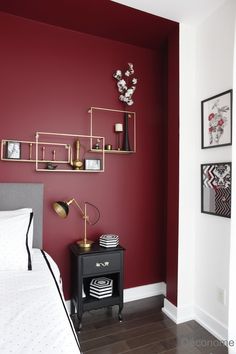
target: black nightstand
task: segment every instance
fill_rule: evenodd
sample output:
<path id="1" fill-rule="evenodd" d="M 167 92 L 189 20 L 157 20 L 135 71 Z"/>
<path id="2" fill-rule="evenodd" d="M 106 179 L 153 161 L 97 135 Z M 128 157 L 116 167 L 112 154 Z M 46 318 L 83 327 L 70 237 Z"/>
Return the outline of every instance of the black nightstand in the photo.
<path id="1" fill-rule="evenodd" d="M 105 248 L 101 247 L 96 243 L 94 243 L 89 250 L 81 248 L 76 244 L 74 244 L 70 247 L 71 251 L 72 269 L 71 267 L 72 281 L 72 305 L 71 312 L 74 313 L 76 307 L 79 324 L 79 331 L 82 326 L 82 316 L 85 311 L 116 305 L 119 305 L 118 319 L 122 322 L 123 296 L 123 258 L 124 248 L 120 246 L 113 248 Z M 90 296 L 90 283 L 93 278 L 105 277 L 113 280 L 113 289 L 112 296 L 100 299 Z M 85 297 L 81 296 L 84 289 Z"/>

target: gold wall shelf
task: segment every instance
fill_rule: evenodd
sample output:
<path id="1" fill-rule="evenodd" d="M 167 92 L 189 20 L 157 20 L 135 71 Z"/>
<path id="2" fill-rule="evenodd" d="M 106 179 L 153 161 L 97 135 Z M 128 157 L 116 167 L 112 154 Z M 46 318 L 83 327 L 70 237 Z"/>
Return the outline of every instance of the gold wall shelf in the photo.
<path id="1" fill-rule="evenodd" d="M 112 150 L 105 149 L 105 153 L 114 154 L 131 154 L 136 152 L 136 112 L 120 110 L 98 107 L 90 107 L 88 111 L 90 118 L 90 135 L 102 135 L 105 137 L 106 143 L 112 145 Z M 129 128 L 130 149 L 126 150 L 122 149 L 122 144 L 118 142 L 117 138 L 123 140 L 124 136 L 123 130 L 119 135 L 115 131 L 114 127 L 116 123 L 123 124 L 124 116 L 126 114 L 128 114 Z M 97 152 L 96 150 L 93 145 L 91 145 L 91 151 Z"/>
<path id="2" fill-rule="evenodd" d="M 115 149 L 109 150 L 104 149 L 104 153 L 107 154 L 132 154 L 136 152 L 136 151 L 131 150 L 127 151 L 123 150 L 119 150 Z M 101 150 L 100 149 L 96 149 L 92 148 L 91 151 L 97 153 L 101 152 Z"/>
<path id="3" fill-rule="evenodd" d="M 19 140 L 7 139 L 2 139 L 1 144 L 1 160 L 11 162 L 24 162 L 35 163 L 36 161 L 36 141 Z M 39 161 L 46 162 L 58 163 L 63 164 L 67 164 L 70 162 L 69 155 L 70 146 L 68 144 L 58 143 L 51 143 L 43 141 L 38 144 L 48 147 L 51 146 L 51 148 L 56 147 L 61 147 L 65 149 L 66 153 L 66 159 L 62 160 L 44 159 L 39 159 Z M 20 157 L 21 158 L 7 157 L 7 144 L 10 143 L 20 144 L 21 147 L 20 156 L 24 156 L 24 158 Z M 22 150 L 24 150 L 23 152 L 22 154 Z"/>
<path id="4" fill-rule="evenodd" d="M 97 136 L 73 134 L 42 132 L 36 132 L 35 141 L 10 139 L 1 139 L 1 161 L 16 162 L 35 163 L 35 167 L 36 171 L 45 172 L 58 172 L 81 173 L 95 173 L 104 172 L 105 168 L 105 152 L 104 148 L 105 144 L 105 139 L 101 136 Z M 94 151 L 90 149 L 92 145 L 99 142 L 99 151 Z M 12 153 L 12 147 L 17 148 L 17 152 Z"/>
<path id="5" fill-rule="evenodd" d="M 105 139 L 101 136 L 84 135 L 74 134 L 59 133 L 43 132 L 36 132 L 36 171 L 45 172 L 58 172 L 81 173 L 95 173 L 104 172 L 105 168 L 105 152 L 104 148 L 105 144 Z M 41 139 L 48 144 L 52 144 L 56 145 L 63 144 L 68 146 L 68 162 L 61 166 L 54 166 L 57 164 L 56 160 L 51 162 L 53 163 L 52 168 L 45 168 L 45 161 L 40 158 L 40 148 L 42 145 Z M 99 151 L 100 156 L 96 155 L 96 157 L 93 156 L 94 151 L 90 150 L 90 145 L 91 146 L 99 141 L 100 148 Z M 55 144 L 55 140 L 57 141 Z"/>

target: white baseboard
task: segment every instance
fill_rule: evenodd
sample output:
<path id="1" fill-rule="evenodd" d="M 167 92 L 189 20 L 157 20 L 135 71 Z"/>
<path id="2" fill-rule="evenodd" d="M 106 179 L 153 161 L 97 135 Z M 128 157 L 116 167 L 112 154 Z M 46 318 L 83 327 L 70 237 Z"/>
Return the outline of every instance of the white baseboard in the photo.
<path id="1" fill-rule="evenodd" d="M 163 282 L 159 282 L 161 283 L 156 283 L 132 288 L 124 289 L 124 303 L 137 300 L 154 296 L 159 295 L 166 295 L 166 284 Z"/>
<path id="2" fill-rule="evenodd" d="M 221 341 L 227 341 L 228 339 L 228 327 L 226 326 L 208 313 L 199 307 L 195 306 L 195 320 L 218 339 Z"/>
<path id="3" fill-rule="evenodd" d="M 172 320 L 176 323 L 178 323 L 177 320 L 177 307 L 171 303 L 171 302 L 166 299 L 164 299 L 164 307 L 162 309 L 163 312 Z"/>
<path id="4" fill-rule="evenodd" d="M 195 316 L 194 309 L 193 305 L 185 305 L 187 306 L 182 306 L 178 308 L 178 323 L 183 323 L 195 319 Z"/>
<path id="5" fill-rule="evenodd" d="M 162 310 L 165 314 L 177 324 L 185 322 L 191 320 L 195 320 L 203 327 L 218 339 L 221 341 L 227 341 L 228 337 L 228 328 L 222 323 L 208 313 L 202 309 L 196 306 L 186 306 L 178 308 L 165 298 L 164 301 L 164 306 Z"/>
<path id="6" fill-rule="evenodd" d="M 163 312 L 173 321 L 178 324 L 178 323 L 182 323 L 193 320 L 195 317 L 193 309 L 193 306 L 190 305 L 178 307 L 178 308 L 169 301 L 170 300 L 164 299 L 164 306 L 162 309 Z"/>
<path id="7" fill-rule="evenodd" d="M 169 301 L 166 299 L 164 299 L 164 306 L 162 309 L 163 312 L 177 324 L 186 322 L 187 321 L 193 320 L 194 318 L 193 306 L 190 305 L 186 306 L 178 307 L 178 308 Z"/>

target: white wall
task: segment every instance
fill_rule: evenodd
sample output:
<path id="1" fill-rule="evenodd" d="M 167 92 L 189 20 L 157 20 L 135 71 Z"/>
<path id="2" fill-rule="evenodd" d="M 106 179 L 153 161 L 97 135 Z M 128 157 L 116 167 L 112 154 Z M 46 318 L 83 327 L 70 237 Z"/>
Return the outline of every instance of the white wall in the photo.
<path id="1" fill-rule="evenodd" d="M 228 299 L 229 281 L 230 230 L 231 224 L 231 220 L 229 219 L 200 213 L 200 192 L 196 201 L 197 209 L 196 212 L 196 223 L 195 258 L 196 269 L 195 270 L 195 305 L 201 319 L 210 324 L 218 335 L 227 338 L 228 316 L 228 300 L 225 305 L 219 302 L 218 297 L 218 289 L 225 289 L 227 299 Z M 235 14 L 236 6 L 235 0 L 229 0 L 203 23 L 198 27 L 197 38 L 196 93 L 196 98 L 198 102 L 213 95 L 224 91 L 233 87 L 233 66 Z M 198 146 L 196 160 L 197 164 L 208 162 L 226 162 L 232 160 L 232 147 L 223 147 L 201 150 L 201 132 L 199 123 L 198 128 Z M 200 179 L 194 186 L 200 191 Z M 199 118 L 201 115 L 199 104 L 197 113 Z"/>
<path id="2" fill-rule="evenodd" d="M 184 322 L 195 318 L 194 307 L 195 260 L 196 211 L 197 209 L 196 202 L 199 192 L 196 186 L 199 180 L 199 166 L 196 160 L 198 145 L 198 128 L 199 118 L 197 112 L 199 104 L 196 99 L 196 36 L 197 32 L 194 27 L 181 23 L 180 30 L 180 102 L 179 153 L 179 231 L 178 254 L 178 285 L 177 308 L 165 298 L 163 312 L 177 323 Z"/>
<path id="3" fill-rule="evenodd" d="M 180 29 L 180 140 L 180 155 L 179 168 L 180 172 L 179 185 L 179 243 L 178 266 L 178 323 L 192 318 L 193 314 L 192 308 L 194 303 L 194 284 L 195 262 L 195 254 L 194 254 L 196 199 L 198 193 L 195 186 L 197 180 L 199 168 L 195 161 L 196 149 L 198 143 L 196 131 L 196 112 L 198 105 L 195 99 L 196 93 L 196 73 L 194 69 L 196 66 L 196 30 L 192 27 L 181 24 Z"/>
<path id="4" fill-rule="evenodd" d="M 201 205 L 200 194 L 201 189 L 200 182 L 200 164 L 207 162 L 218 162 L 231 161 L 231 146 L 207 149 L 201 149 L 201 100 L 205 99 L 233 87 L 233 63 L 234 41 L 234 29 L 236 6 L 235 0 L 228 0 L 209 17 L 194 30 L 182 24 L 180 34 L 180 193 L 179 238 L 178 308 L 183 320 L 188 312 L 219 338 L 227 339 L 228 315 L 229 267 L 230 245 L 230 235 L 231 219 L 204 214 L 200 212 Z M 218 301 L 218 288 L 226 290 L 227 300 L 225 306 Z M 191 68 L 195 75 L 191 72 Z"/>
<path id="5" fill-rule="evenodd" d="M 232 159 L 233 163 L 232 168 L 232 186 L 233 190 L 232 197 L 232 214 L 231 231 L 230 254 L 230 268 L 229 291 L 229 324 L 228 328 L 229 352 L 231 354 L 235 354 L 236 352 L 236 298 L 236 192 L 235 194 L 236 188 L 236 143 L 235 145 L 236 137 L 236 125 L 234 122 L 233 129 L 233 140 L 234 142 L 232 152 Z M 236 49 L 236 25 L 235 28 L 235 37 L 234 60 L 234 70 L 233 85 L 234 93 L 233 100 L 234 114 L 233 121 L 236 122 L 236 109 L 235 111 L 236 103 Z M 229 341 L 233 341 L 232 343 Z"/>

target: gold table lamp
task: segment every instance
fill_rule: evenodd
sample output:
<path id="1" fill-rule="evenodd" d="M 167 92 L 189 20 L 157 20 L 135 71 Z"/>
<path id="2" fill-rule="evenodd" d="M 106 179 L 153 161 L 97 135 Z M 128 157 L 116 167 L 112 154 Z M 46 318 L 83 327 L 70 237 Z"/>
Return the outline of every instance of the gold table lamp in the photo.
<path id="1" fill-rule="evenodd" d="M 84 236 L 82 240 L 77 241 L 77 243 L 80 247 L 85 248 L 90 248 L 93 242 L 93 241 L 87 239 L 87 223 L 91 225 L 95 225 L 98 221 L 100 217 L 100 213 L 97 207 L 89 202 L 85 202 L 84 205 L 84 211 L 82 208 L 76 200 L 77 199 L 73 198 L 68 201 L 58 201 L 53 203 L 53 208 L 56 213 L 62 218 L 66 218 L 68 216 L 69 212 L 69 207 L 73 202 L 77 206 L 81 213 L 84 220 Z M 94 222 L 91 222 L 88 214 L 87 213 L 87 205 L 89 205 L 96 209 L 97 213 L 97 217 Z"/>

